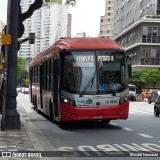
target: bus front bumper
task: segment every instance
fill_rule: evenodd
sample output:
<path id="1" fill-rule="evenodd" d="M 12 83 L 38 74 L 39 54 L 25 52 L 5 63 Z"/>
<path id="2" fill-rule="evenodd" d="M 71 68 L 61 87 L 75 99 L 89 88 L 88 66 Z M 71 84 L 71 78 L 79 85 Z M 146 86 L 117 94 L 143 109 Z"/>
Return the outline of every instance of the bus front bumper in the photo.
<path id="1" fill-rule="evenodd" d="M 71 106 L 67 104 L 62 103 L 60 106 L 61 120 L 62 121 L 72 121 L 89 120 L 94 120 L 111 119 L 109 120 L 116 119 L 126 119 L 128 118 L 129 110 L 129 102 L 126 102 L 126 103 L 116 106 L 106 106 L 98 108 L 94 107 L 90 108 L 82 107 L 78 108 L 80 107 Z"/>

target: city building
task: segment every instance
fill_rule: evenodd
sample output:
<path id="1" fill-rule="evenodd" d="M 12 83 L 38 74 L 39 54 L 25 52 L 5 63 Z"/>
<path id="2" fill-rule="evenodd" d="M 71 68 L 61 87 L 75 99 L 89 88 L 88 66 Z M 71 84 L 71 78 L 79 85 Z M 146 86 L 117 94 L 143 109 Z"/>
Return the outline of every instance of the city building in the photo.
<path id="1" fill-rule="evenodd" d="M 72 23 L 72 14 L 68 14 L 68 18 L 67 29 L 67 37 L 71 37 L 71 33 Z"/>
<path id="2" fill-rule="evenodd" d="M 115 40 L 120 44 L 125 47 L 127 54 L 131 57 L 132 63 L 132 67 L 135 68 L 145 70 L 143 69 L 154 68 L 154 67 L 158 68 L 160 64 L 160 1 L 158 0 L 116 0 L 115 3 L 115 8 L 114 29 L 114 40 Z"/>
<path id="3" fill-rule="evenodd" d="M 3 70 L 2 66 L 3 67 L 2 63 L 3 61 L 3 57 L 1 51 L 0 49 L 0 88 L 1 88 L 2 79 L 3 75 L 2 72 L 3 74 L 2 68 Z M 1 37 L 4 27 L 5 24 L 4 24 L 2 20 L 0 20 L 0 48 L 1 50 Z"/>
<path id="4" fill-rule="evenodd" d="M 1 45 L 1 37 L 4 27 L 5 24 L 4 24 L 2 20 L 0 20 L 0 47 Z"/>
<path id="5" fill-rule="evenodd" d="M 99 37 L 103 37 L 112 39 L 113 37 L 113 26 L 114 18 L 114 14 L 115 0 L 106 0 L 105 3 L 105 15 L 103 16 L 101 16 L 100 21 L 100 30 Z"/>
<path id="6" fill-rule="evenodd" d="M 35 44 L 29 44 L 29 42 L 26 42 L 22 44 L 18 54 L 18 56 L 24 58 L 28 58 L 30 59 L 34 57 L 41 51 L 47 48 L 58 39 L 61 37 L 65 37 L 70 36 L 71 30 L 71 15 L 68 16 L 69 11 L 69 7 L 64 5 L 53 4 L 47 5 L 49 4 L 45 4 L 38 10 L 36 10 L 32 16 L 24 21 L 25 31 L 26 32 L 22 35 L 24 36 L 19 39 L 24 39 L 28 37 L 30 32 L 31 33 L 35 33 Z M 34 1 L 35 0 L 22 0 L 21 3 L 22 12 L 25 12 L 28 8 Z"/>
<path id="7" fill-rule="evenodd" d="M 75 39 L 77 37 L 84 37 L 82 38 L 86 37 L 86 32 L 78 32 L 80 33 L 76 33 Z"/>

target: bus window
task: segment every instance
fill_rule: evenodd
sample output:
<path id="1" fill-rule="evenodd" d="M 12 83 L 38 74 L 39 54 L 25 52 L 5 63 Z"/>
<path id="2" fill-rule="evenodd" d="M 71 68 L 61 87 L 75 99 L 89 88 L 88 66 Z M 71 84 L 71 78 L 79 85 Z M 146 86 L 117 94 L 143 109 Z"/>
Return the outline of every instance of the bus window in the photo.
<path id="1" fill-rule="evenodd" d="M 78 93 L 82 92 L 89 80 L 94 75 L 95 71 L 95 52 L 88 51 L 88 52 L 71 52 L 66 54 L 63 58 L 63 70 L 62 68 L 63 73 L 63 77 L 62 88 L 71 92 Z M 95 78 L 91 86 L 87 88 L 87 93 L 89 93 L 91 94 L 96 92 L 96 80 Z"/>

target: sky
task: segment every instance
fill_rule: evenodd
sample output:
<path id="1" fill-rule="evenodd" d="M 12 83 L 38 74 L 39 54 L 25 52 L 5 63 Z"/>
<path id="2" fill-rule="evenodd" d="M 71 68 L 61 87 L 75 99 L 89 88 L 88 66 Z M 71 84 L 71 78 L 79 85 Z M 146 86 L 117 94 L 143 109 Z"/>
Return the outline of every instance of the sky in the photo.
<path id="1" fill-rule="evenodd" d="M 7 12 L 6 14 L 7 10 L 7 4 L 8 0 L 0 0 L 0 20 L 2 20 L 5 24 L 6 22 Z"/>
<path id="2" fill-rule="evenodd" d="M 99 34 L 100 26 L 100 16 L 104 16 L 105 10 L 105 0 L 77 0 L 77 3 L 75 7 L 70 7 L 70 12 L 72 15 L 72 36 L 76 36 L 77 32 L 78 33 L 86 32 L 86 36 L 95 37 Z M 0 20 L 1 20 L 5 23 L 6 23 L 6 19 L 7 13 L 6 15 L 7 9 L 7 4 L 8 0 L 0 0 Z"/>

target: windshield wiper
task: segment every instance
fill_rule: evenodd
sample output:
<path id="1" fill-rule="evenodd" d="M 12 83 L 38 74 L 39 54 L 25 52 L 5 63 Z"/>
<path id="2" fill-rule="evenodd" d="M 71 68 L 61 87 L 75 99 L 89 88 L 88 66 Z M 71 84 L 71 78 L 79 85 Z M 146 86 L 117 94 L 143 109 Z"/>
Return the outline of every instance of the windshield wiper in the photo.
<path id="1" fill-rule="evenodd" d="M 80 97 L 84 96 L 83 95 L 86 91 L 90 85 L 91 83 L 91 88 L 92 88 L 94 80 L 96 73 L 96 69 L 93 76 L 94 77 L 92 77 L 82 91 L 79 96 Z"/>

